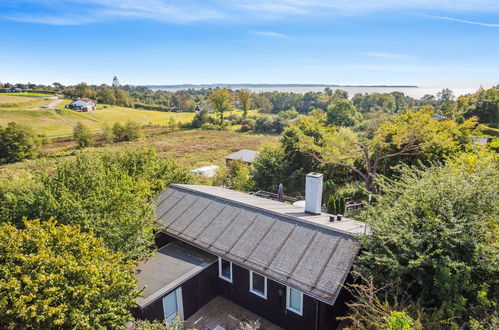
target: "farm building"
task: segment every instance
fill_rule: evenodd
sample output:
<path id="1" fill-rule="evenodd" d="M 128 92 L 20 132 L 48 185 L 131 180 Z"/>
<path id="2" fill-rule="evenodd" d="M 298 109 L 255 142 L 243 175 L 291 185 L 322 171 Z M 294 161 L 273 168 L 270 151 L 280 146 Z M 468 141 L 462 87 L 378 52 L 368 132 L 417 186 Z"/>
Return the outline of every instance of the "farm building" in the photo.
<path id="1" fill-rule="evenodd" d="M 96 101 L 88 98 L 79 98 L 68 105 L 67 104 L 67 108 L 69 108 L 75 110 L 79 112 L 87 112 L 91 111 L 96 110 Z"/>
<path id="2" fill-rule="evenodd" d="M 243 149 L 229 155 L 225 158 L 226 162 L 226 166 L 229 166 L 231 161 L 234 160 L 241 160 L 245 163 L 249 165 L 254 162 L 257 156 L 258 156 L 258 151 Z"/>
<path id="3" fill-rule="evenodd" d="M 197 114 L 204 110 L 204 111 L 211 114 L 213 111 L 211 106 L 207 104 L 199 104 L 201 105 L 197 105 L 195 109 L 195 113 Z"/>
<path id="4" fill-rule="evenodd" d="M 346 290 L 342 289 L 342 284 L 353 281 L 350 274 L 353 261 L 359 250 L 356 235 L 366 232 L 365 224 L 345 218 L 338 221 L 336 217 L 321 212 L 322 174 L 312 173 L 307 176 L 307 198 L 305 208 L 295 206 L 219 187 L 172 184 L 156 198 L 158 223 L 165 228 L 157 238 L 159 249 L 156 255 L 140 262 L 136 268 L 139 289 L 145 288 L 144 296 L 138 299 L 137 317 L 170 322 L 177 316 L 184 320 L 187 328 L 208 329 L 240 329 L 244 322 L 258 322 L 263 329 L 335 329 L 338 324 L 336 317 L 344 314 L 347 308 L 345 302 L 349 298 Z"/>
<path id="5" fill-rule="evenodd" d="M 2 91 L 4 93 L 21 93 L 22 91 L 22 89 L 17 87 L 10 87 L 6 88 L 3 88 Z"/>

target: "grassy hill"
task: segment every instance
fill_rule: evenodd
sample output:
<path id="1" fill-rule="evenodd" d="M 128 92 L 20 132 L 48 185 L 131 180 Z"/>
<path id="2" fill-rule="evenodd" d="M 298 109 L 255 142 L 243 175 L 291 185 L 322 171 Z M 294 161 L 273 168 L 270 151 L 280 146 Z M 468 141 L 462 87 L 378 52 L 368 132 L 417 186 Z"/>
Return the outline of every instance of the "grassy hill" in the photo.
<path id="1" fill-rule="evenodd" d="M 49 104 L 52 100 L 47 100 L 43 97 L 35 97 L 4 95 L 0 95 L 0 125 L 4 125 L 12 121 L 33 127 L 37 132 L 45 134 L 50 137 L 68 135 L 72 134 L 73 126 L 70 124 L 75 124 L 80 121 L 87 125 L 93 130 L 99 131 L 106 122 L 111 125 L 115 122 L 123 122 L 130 120 L 138 122 L 142 124 L 165 125 L 170 118 L 174 118 L 178 122 L 186 122 L 191 121 L 194 116 L 194 113 L 175 113 L 132 109 L 118 106 L 98 105 L 97 110 L 89 113 L 80 113 L 63 107 L 71 101 L 65 100 L 57 106 L 55 110 L 49 109 L 41 109 L 38 107 Z"/>
<path id="2" fill-rule="evenodd" d="M 92 131 L 100 131 L 105 123 L 112 125 L 116 122 L 123 122 L 130 120 L 146 125 L 165 125 L 172 118 L 177 122 L 185 123 L 190 121 L 194 118 L 194 113 L 181 113 L 140 110 L 117 106 L 99 104 L 96 111 L 83 113 L 64 108 L 64 106 L 70 103 L 70 100 L 65 100 L 53 109 L 39 109 L 40 106 L 49 104 L 52 100 L 46 100 L 45 97 L 35 96 L 30 97 L 24 96 L 15 96 L 2 94 L 0 97 L 0 125 L 5 125 L 12 121 L 30 126 L 34 128 L 36 132 L 52 137 L 68 136 L 72 134 L 74 124 L 81 122 L 89 127 Z"/>

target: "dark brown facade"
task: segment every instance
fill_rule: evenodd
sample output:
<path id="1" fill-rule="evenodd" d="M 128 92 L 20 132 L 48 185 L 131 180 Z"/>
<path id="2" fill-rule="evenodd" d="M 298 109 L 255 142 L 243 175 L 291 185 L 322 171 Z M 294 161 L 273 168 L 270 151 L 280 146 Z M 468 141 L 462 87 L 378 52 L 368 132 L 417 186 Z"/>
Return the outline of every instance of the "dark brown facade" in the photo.
<path id="1" fill-rule="evenodd" d="M 338 322 L 335 317 L 343 315 L 346 311 L 345 301 L 347 297 L 344 289 L 341 291 L 333 307 L 332 306 L 309 296 L 304 292 L 303 297 L 303 307 L 302 316 L 286 308 L 286 285 L 277 282 L 267 278 L 267 299 L 250 292 L 250 271 L 236 264 L 232 264 L 232 283 L 219 277 L 218 261 L 192 278 L 180 285 L 182 289 L 182 294 L 184 318 L 188 318 L 212 299 L 218 295 L 222 296 L 258 315 L 283 328 L 293 330 L 318 329 L 325 330 L 336 329 Z M 142 309 L 136 311 L 136 317 L 152 320 L 163 320 L 163 313 L 162 298 L 174 290 L 171 290 Z M 164 245 L 176 239 L 163 233 L 156 238 L 159 246 Z"/>

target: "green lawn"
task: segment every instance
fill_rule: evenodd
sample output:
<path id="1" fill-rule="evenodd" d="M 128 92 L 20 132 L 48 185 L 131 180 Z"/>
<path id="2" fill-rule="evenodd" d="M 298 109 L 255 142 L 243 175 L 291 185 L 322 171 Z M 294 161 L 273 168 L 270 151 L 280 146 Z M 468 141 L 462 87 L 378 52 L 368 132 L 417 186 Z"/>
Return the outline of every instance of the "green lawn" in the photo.
<path id="1" fill-rule="evenodd" d="M 80 121 L 95 131 L 101 130 L 105 122 L 112 126 L 115 122 L 123 122 L 130 120 L 143 124 L 150 125 L 165 125 L 171 117 L 183 123 L 191 121 L 194 116 L 194 113 L 178 113 L 141 110 L 115 106 L 103 105 L 98 105 L 97 110 L 90 112 L 77 112 L 63 107 L 71 102 L 70 100 L 65 100 L 56 107 L 56 112 L 65 119 L 74 124 Z M 12 121 L 33 127 L 37 132 L 49 136 L 60 136 L 72 134 L 72 126 L 54 114 L 53 110 L 49 109 L 40 109 L 26 110 L 50 103 L 53 100 L 37 99 L 23 97 L 11 96 L 6 97 L 2 95 L 0 97 L 0 125 L 4 125 Z M 2 104 L 10 104 L 12 103 L 20 103 L 15 106 L 2 107 Z"/>
<path id="2" fill-rule="evenodd" d="M 0 94 L 0 110 L 21 110 L 35 108 L 40 106 L 44 104 L 47 104 L 51 102 L 50 100 L 45 100 L 44 98 L 40 97 L 35 98 L 33 97 L 17 96 L 12 94 L 18 94 L 16 93 L 10 93 L 8 94 Z"/>

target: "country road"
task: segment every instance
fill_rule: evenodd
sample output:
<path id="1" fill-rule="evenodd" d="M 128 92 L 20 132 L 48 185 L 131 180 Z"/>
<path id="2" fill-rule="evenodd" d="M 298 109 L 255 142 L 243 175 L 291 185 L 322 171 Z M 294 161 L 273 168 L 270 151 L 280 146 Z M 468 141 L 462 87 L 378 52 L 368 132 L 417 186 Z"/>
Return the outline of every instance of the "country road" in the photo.
<path id="1" fill-rule="evenodd" d="M 63 99 L 56 99 L 58 100 L 53 100 L 53 101 L 46 105 L 43 105 L 37 108 L 30 109 L 28 110 L 45 109 L 51 109 L 56 116 L 67 124 L 73 127 L 76 125 L 76 124 L 68 120 L 60 115 L 55 109 L 55 107 L 65 100 Z"/>
<path id="2" fill-rule="evenodd" d="M 76 125 L 76 124 L 68 120 L 60 115 L 54 108 L 64 100 L 56 100 L 47 105 L 47 106 L 50 110 L 51 108 L 53 112 L 56 116 L 67 124 L 73 127 Z"/>

